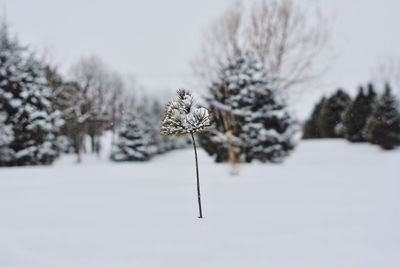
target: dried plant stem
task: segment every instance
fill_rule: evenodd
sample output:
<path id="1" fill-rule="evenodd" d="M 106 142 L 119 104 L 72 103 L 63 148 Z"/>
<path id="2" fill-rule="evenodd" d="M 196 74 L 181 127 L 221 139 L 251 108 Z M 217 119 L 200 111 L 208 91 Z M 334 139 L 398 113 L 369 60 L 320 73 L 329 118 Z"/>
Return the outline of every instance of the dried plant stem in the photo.
<path id="1" fill-rule="evenodd" d="M 198 199 L 199 213 L 199 217 L 197 218 L 203 218 L 202 213 L 201 201 L 200 186 L 199 173 L 198 164 L 198 160 L 196 144 L 193 132 L 190 133 L 192 138 L 194 150 L 195 156 L 196 167 L 197 185 L 197 195 Z"/>

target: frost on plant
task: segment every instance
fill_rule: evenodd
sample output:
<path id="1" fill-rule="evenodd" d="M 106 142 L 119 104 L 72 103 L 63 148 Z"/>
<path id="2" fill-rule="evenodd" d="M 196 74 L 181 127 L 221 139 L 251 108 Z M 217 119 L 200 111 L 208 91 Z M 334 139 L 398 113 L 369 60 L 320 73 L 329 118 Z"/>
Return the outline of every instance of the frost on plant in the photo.
<path id="1" fill-rule="evenodd" d="M 200 193 L 200 188 L 199 173 L 197 152 L 195 139 L 193 133 L 200 132 L 211 125 L 210 115 L 206 108 L 197 106 L 194 102 L 193 97 L 189 91 L 181 89 L 177 91 L 177 99 L 167 104 L 164 117 L 161 124 L 161 135 L 176 135 L 178 136 L 186 134 L 190 134 L 192 139 L 195 156 L 197 185 L 197 193 L 199 212 L 199 218 L 203 218 L 202 211 Z"/>
<path id="2" fill-rule="evenodd" d="M 211 125 L 210 116 L 208 111 L 206 108 L 195 105 L 193 97 L 189 91 L 183 89 L 177 90 L 177 99 L 174 101 L 172 101 L 166 106 L 165 115 L 161 125 L 161 135 L 182 135 L 192 133 L 200 132 L 205 128 Z"/>

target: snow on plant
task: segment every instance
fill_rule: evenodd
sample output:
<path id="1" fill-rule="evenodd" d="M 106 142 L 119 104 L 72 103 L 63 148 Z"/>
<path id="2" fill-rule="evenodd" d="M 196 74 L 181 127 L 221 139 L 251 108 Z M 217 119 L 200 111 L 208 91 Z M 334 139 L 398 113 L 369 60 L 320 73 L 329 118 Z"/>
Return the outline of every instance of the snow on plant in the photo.
<path id="1" fill-rule="evenodd" d="M 19 44 L 17 40 L 11 37 L 8 31 L 7 25 L 3 23 L 0 27 L 0 111 L 3 113 L 0 124 L 0 135 L 2 136 L 0 142 L 1 149 L 0 154 L 0 166 L 18 166 L 48 164 L 52 163 L 59 154 L 59 150 L 57 146 L 57 137 L 61 127 L 64 122 L 60 114 L 52 105 L 52 92 L 47 79 L 45 64 L 37 59 L 35 55 L 27 48 Z"/>
<path id="2" fill-rule="evenodd" d="M 191 134 L 195 156 L 197 185 L 197 192 L 199 211 L 199 218 L 203 218 L 202 213 L 200 191 L 198 160 L 196 144 L 194 136 L 194 133 L 201 132 L 207 127 L 211 125 L 210 115 L 207 109 L 199 106 L 195 104 L 192 94 L 188 91 L 180 88 L 177 92 L 177 99 L 168 103 L 165 110 L 165 114 L 161 124 L 161 134 L 166 136 L 171 135 L 182 136 L 180 135 Z"/>

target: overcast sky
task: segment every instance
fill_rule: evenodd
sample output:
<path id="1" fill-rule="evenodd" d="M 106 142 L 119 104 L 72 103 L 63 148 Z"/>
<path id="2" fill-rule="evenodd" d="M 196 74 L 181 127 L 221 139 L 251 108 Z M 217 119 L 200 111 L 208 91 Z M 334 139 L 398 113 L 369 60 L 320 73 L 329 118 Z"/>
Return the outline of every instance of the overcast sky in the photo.
<path id="1" fill-rule="evenodd" d="M 99 56 L 119 72 L 134 74 L 141 83 L 151 90 L 172 89 L 186 86 L 191 77 L 189 62 L 199 49 L 202 33 L 215 17 L 219 15 L 232 0 L 78 0 L 2 0 L 3 8 L 13 31 L 23 43 L 29 44 L 39 51 L 47 50 L 55 61 L 65 69 L 80 57 L 94 54 Z M 332 41 L 331 45 L 334 57 L 331 67 L 325 76 L 323 90 L 328 91 L 340 86 L 350 89 L 360 83 L 369 81 L 374 64 L 382 58 L 400 54 L 400 0 L 316 0 L 325 14 L 331 18 L 333 24 Z"/>

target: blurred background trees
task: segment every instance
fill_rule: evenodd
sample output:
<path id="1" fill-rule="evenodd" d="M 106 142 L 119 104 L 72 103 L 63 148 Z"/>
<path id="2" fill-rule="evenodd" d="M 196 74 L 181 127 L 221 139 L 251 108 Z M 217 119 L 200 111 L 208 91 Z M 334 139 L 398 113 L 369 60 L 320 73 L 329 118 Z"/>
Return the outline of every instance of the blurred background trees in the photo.
<path id="1" fill-rule="evenodd" d="M 0 29 L 0 121 L 1 128 L 0 147 L 0 166 L 16 166 L 27 165 L 50 164 L 58 156 L 57 139 L 60 127 L 63 123 L 60 112 L 51 105 L 51 90 L 46 79 L 45 65 L 37 59 L 35 54 L 21 45 L 18 40 L 10 35 L 7 24 L 3 23 Z"/>
<path id="2" fill-rule="evenodd" d="M 400 117 L 399 104 L 395 96 L 392 94 L 391 89 L 389 84 L 386 84 L 384 92 L 379 98 L 371 115 L 367 124 L 366 133 L 366 137 L 372 144 L 377 144 L 383 148 L 389 150 L 394 148 L 400 145 Z"/>
<path id="3" fill-rule="evenodd" d="M 214 128 L 198 137 L 204 149 L 219 162 L 250 162 L 256 160 L 264 162 L 281 162 L 294 149 L 298 139 L 301 121 L 295 117 L 291 100 L 296 99 L 295 90 L 300 89 L 305 93 L 311 83 L 320 77 L 330 62 L 325 58 L 331 34 L 328 21 L 315 3 L 290 0 L 256 0 L 251 3 L 243 1 L 237 1 L 228 7 L 223 14 L 214 21 L 206 31 L 198 54 L 191 63 L 199 85 L 197 92 L 204 94 L 202 100 L 213 113 Z M 59 66 L 41 58 L 30 48 L 21 44 L 9 32 L 7 24 L 3 23 L 0 33 L 0 166 L 50 164 L 62 153 L 74 153 L 80 163 L 85 152 L 99 155 L 104 152 L 103 136 L 111 136 L 113 147 L 110 157 L 114 161 L 149 160 L 154 156 L 187 146 L 190 140 L 184 138 L 160 137 L 159 130 L 163 109 L 167 99 L 160 95 L 150 94 L 132 78 L 118 73 L 99 57 L 94 55 L 79 58 L 66 73 L 64 63 Z M 400 86 L 400 62 L 393 57 L 378 64 L 374 74 L 374 82 L 360 88 L 354 98 L 346 90 L 338 90 L 333 94 L 322 97 L 303 126 L 303 138 L 344 138 L 352 142 L 368 142 L 380 145 L 384 150 L 398 147 L 400 121 L 397 97 Z"/>
<path id="4" fill-rule="evenodd" d="M 299 1 L 287 0 L 259 0 L 254 2 L 248 7 L 244 1 L 237 1 L 228 8 L 222 16 L 217 19 L 205 33 L 200 52 L 192 63 L 194 72 L 203 86 L 207 86 L 218 78 L 219 71 L 229 64 L 239 56 L 251 55 L 261 62 L 271 77 L 275 77 L 275 87 L 286 90 L 306 83 L 322 74 L 329 62 L 322 60 L 330 37 L 328 21 L 321 13 L 317 5 L 309 2 L 305 4 Z"/>
<path id="5" fill-rule="evenodd" d="M 342 116 L 342 132 L 344 137 L 348 140 L 352 142 L 362 142 L 367 141 L 366 139 L 364 130 L 367 124 L 367 122 L 372 113 L 376 99 L 376 93 L 373 84 L 369 83 L 367 87 L 368 89 L 366 92 L 362 86 L 360 86 L 357 96 L 355 98 L 346 109 Z"/>
<path id="6" fill-rule="evenodd" d="M 202 88 L 208 88 L 206 100 L 214 113 L 216 129 L 215 133 L 204 133 L 201 142 L 210 154 L 216 154 L 216 161 L 250 161 L 254 159 L 273 162 L 282 160 L 295 145 L 296 122 L 289 108 L 290 89 L 298 88 L 320 75 L 327 64 L 321 60 L 329 40 L 328 24 L 316 5 L 304 4 L 290 0 L 260 0 L 248 5 L 243 1 L 236 1 L 211 26 L 205 34 L 200 53 L 192 62 L 193 70 Z M 258 62 L 250 67 L 248 62 Z M 256 120 L 256 112 L 262 112 Z M 240 66 L 241 60 L 246 67 Z"/>
<path id="7" fill-rule="evenodd" d="M 101 148 L 100 137 L 106 129 L 110 129 L 114 130 L 121 118 L 123 110 L 122 104 L 124 95 L 123 94 L 123 82 L 121 77 L 116 73 L 112 71 L 98 58 L 93 56 L 87 58 L 83 58 L 73 65 L 71 69 L 71 77 L 81 89 L 83 97 L 87 99 L 89 103 L 87 113 L 88 118 L 86 120 L 87 133 L 89 134 L 91 142 L 91 151 L 95 153 L 99 153 Z"/>
<path id="8" fill-rule="evenodd" d="M 340 90 L 327 99 L 324 96 L 315 107 L 309 119 L 305 122 L 303 130 L 303 139 L 324 138 L 344 138 L 351 142 L 367 142 L 378 145 L 387 151 L 400 145 L 400 107 L 397 97 L 393 94 L 389 83 L 386 84 L 382 94 L 377 93 L 373 84 L 369 83 L 366 91 L 361 85 L 355 98 L 351 101 L 349 96 Z"/>
<path id="9" fill-rule="evenodd" d="M 265 162 L 280 162 L 294 148 L 295 144 L 294 136 L 296 131 L 296 122 L 293 116 L 287 108 L 287 104 L 280 91 L 274 88 L 274 79 L 268 75 L 260 61 L 247 57 L 240 57 L 235 61 L 224 68 L 220 75 L 220 80 L 214 82 L 210 89 L 206 99 L 215 121 L 215 129 L 202 135 L 201 144 L 210 155 L 216 155 L 216 162 L 227 161 L 233 161 L 250 162 L 254 160 Z"/>
<path id="10" fill-rule="evenodd" d="M 145 150 L 145 158 L 126 156 L 124 160 L 147 160 L 155 155 L 187 146 L 189 141 L 184 138 L 180 140 L 170 137 L 161 137 L 159 133 L 159 127 L 163 110 L 163 102 L 168 101 L 144 93 L 141 87 L 129 77 L 125 77 L 114 71 L 98 57 L 92 56 L 81 58 L 72 66 L 68 75 L 61 74 L 58 70 L 58 66 L 49 63 L 35 55 L 30 49 L 19 44 L 18 40 L 10 35 L 6 22 L 0 30 L 0 166 L 50 164 L 61 153 L 76 153 L 77 161 L 82 162 L 82 153 L 94 153 L 98 155 L 102 152 L 102 138 L 107 132 L 111 133 L 114 151 L 110 158 L 122 161 L 122 157 L 115 156 L 117 147 L 121 150 L 136 153 L 141 150 Z M 136 132 L 143 134 L 142 139 L 146 139 L 141 148 L 137 147 L 123 149 L 121 144 L 128 144 L 127 140 Z"/>
<path id="11" fill-rule="evenodd" d="M 325 100 L 322 106 L 318 119 L 319 129 L 322 136 L 325 137 L 331 138 L 343 136 L 343 132 L 341 126 L 342 116 L 344 112 L 351 102 L 351 99 L 349 95 L 340 88 L 335 94 Z"/>
<path id="12" fill-rule="evenodd" d="M 319 127 L 319 117 L 322 109 L 327 98 L 323 97 L 319 101 L 315 106 L 313 110 L 309 119 L 304 123 L 303 132 L 303 139 L 310 139 L 321 138 L 323 137 Z"/>
<path id="13" fill-rule="evenodd" d="M 148 128 L 144 125 L 144 121 L 139 119 L 137 114 L 136 114 L 130 112 L 126 114 L 126 121 L 118 131 L 117 138 L 115 142 L 110 156 L 113 161 L 146 161 L 150 159 L 150 155 L 152 142 L 150 132 L 147 132 Z"/>

